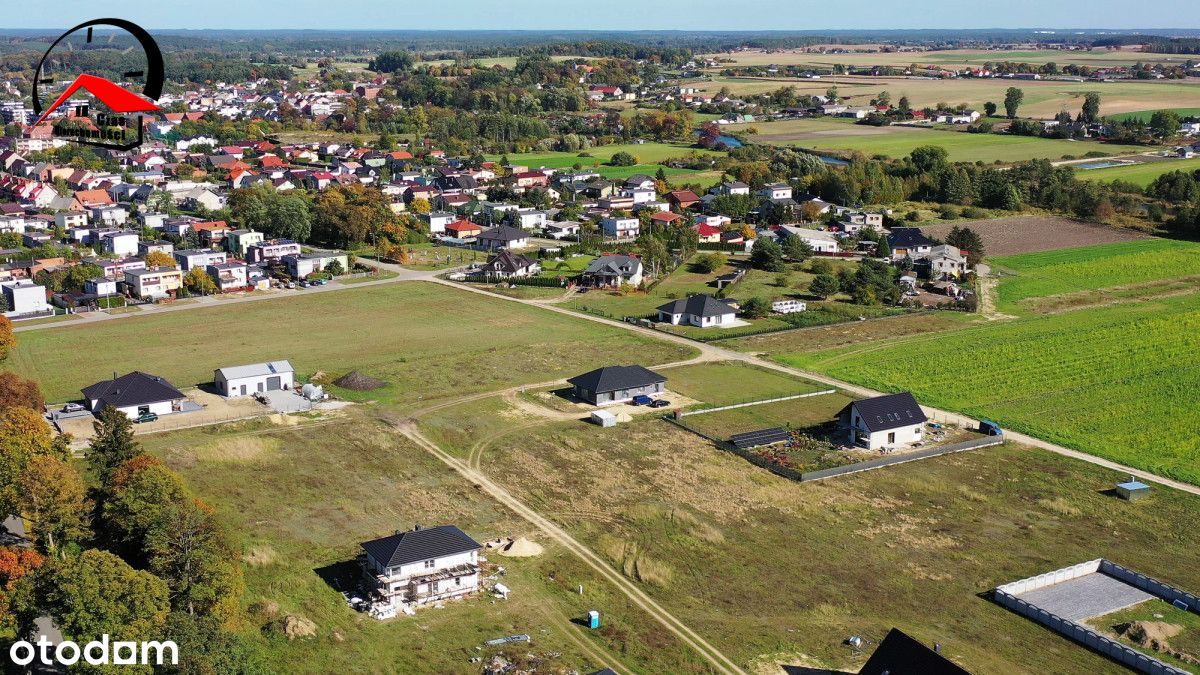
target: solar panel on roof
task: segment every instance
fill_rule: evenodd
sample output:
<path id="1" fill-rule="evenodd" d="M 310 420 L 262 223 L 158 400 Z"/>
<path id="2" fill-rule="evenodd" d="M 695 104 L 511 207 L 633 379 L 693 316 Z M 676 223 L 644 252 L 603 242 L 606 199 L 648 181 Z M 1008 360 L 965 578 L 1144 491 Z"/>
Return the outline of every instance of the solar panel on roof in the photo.
<path id="1" fill-rule="evenodd" d="M 729 440 L 737 449 L 746 449 L 788 441 L 790 437 L 790 433 L 786 428 L 777 427 L 731 435 Z"/>

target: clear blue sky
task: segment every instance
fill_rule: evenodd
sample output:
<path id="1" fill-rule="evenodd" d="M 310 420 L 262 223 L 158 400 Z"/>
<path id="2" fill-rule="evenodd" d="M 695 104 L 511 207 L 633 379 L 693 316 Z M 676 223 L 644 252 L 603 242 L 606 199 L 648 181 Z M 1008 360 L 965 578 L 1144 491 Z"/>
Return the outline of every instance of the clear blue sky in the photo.
<path id="1" fill-rule="evenodd" d="M 421 0 L 290 0 L 283 2 L 256 0 L 124 0 L 114 3 L 98 3 L 93 0 L 22 0 L 19 11 L 6 11 L 4 22 L 10 28 L 64 28 L 90 19 L 111 16 L 130 19 L 148 28 L 317 29 L 438 29 L 747 30 L 805 30 L 914 28 L 1200 28 L 1200 0 L 1153 0 L 1145 4 L 1126 0 L 1088 0 L 1079 3 L 1062 0 L 950 1 L 927 3 L 898 0 L 864 0 L 833 2 L 824 0 L 607 0 L 598 3 L 576 0 L 459 0 L 448 2 Z"/>

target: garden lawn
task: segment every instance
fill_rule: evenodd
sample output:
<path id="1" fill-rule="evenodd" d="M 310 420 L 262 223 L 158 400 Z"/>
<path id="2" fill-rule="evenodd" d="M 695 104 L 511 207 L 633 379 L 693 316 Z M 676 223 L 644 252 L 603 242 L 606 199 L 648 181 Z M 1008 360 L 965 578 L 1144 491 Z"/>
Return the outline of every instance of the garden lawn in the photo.
<path id="1" fill-rule="evenodd" d="M 1094 181 L 1108 181 L 1119 180 L 1135 184 L 1141 187 L 1146 187 L 1162 174 L 1177 170 L 1188 172 L 1192 172 L 1200 168 L 1200 158 L 1147 162 L 1129 165 L 1097 169 L 1077 170 L 1075 174 L 1078 179 Z"/>
<path id="2" fill-rule="evenodd" d="M 718 407 L 738 403 L 812 392 L 829 388 L 811 381 L 768 369 L 738 362 L 721 362 L 681 366 L 661 371 L 668 379 L 667 388 L 704 404 L 696 408 Z"/>
<path id="3" fill-rule="evenodd" d="M 717 151 L 701 150 L 684 143 L 664 143 L 649 142 L 642 144 L 617 144 L 594 147 L 577 152 L 546 152 L 512 153 L 506 155 L 512 164 L 526 165 L 531 168 L 549 168 L 568 169 L 578 162 L 585 168 L 592 168 L 597 162 L 604 168 L 613 155 L 619 152 L 626 152 L 638 159 L 640 164 L 653 165 L 664 160 L 683 156 L 695 152 L 712 155 L 714 159 L 725 154 Z M 500 155 L 487 157 L 493 160 L 500 160 Z M 606 167 L 612 169 L 623 169 L 627 167 Z M 651 168 L 650 174 L 657 170 L 656 166 Z M 585 152 L 588 156 L 579 156 Z"/>
<path id="4" fill-rule="evenodd" d="M 1200 422 L 1200 295 L 1192 294 L 967 327 L 962 330 L 779 357 L 780 361 L 885 391 L 911 390 L 921 403 L 995 420 L 1008 427 L 1165 476 L 1200 484 L 1200 449 L 1190 431 Z"/>
<path id="5" fill-rule="evenodd" d="M 1000 309 L 1008 311 L 1035 303 L 1037 299 L 1054 295 L 1092 292 L 1113 287 L 1152 283 L 1157 281 L 1200 275 L 1200 243 L 1165 239 L 1146 239 L 997 257 L 990 260 L 993 266 L 1015 273 L 1015 277 L 1005 278 L 997 290 Z"/>
<path id="6" fill-rule="evenodd" d="M 57 401 L 78 397 L 80 388 L 119 373 L 140 370 L 159 375 L 181 387 L 211 381 L 214 368 L 288 358 L 304 378 L 320 370 L 333 378 L 354 369 L 386 382 L 386 388 L 368 392 L 334 391 L 348 398 L 410 402 L 552 380 L 625 360 L 628 353 L 638 353 L 639 361 L 647 365 L 689 358 L 695 350 L 614 328 L 431 283 L 405 282 L 217 307 L 136 316 L 84 325 L 65 325 L 19 334 L 19 344 L 6 363 L 8 368 L 39 381 L 48 400 Z"/>

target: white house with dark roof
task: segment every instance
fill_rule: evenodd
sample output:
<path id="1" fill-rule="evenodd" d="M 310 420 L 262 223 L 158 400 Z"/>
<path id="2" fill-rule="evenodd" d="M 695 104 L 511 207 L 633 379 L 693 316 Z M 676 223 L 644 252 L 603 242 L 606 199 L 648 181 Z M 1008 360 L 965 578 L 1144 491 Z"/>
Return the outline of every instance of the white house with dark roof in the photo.
<path id="1" fill-rule="evenodd" d="M 910 392 L 905 392 L 855 401 L 846 406 L 839 414 L 842 424 L 848 428 L 850 443 L 871 450 L 888 447 L 907 446 L 922 440 L 924 436 L 924 424 L 928 419 Z"/>
<path id="2" fill-rule="evenodd" d="M 367 589 L 377 599 L 390 604 L 421 604 L 463 597 L 479 589 L 479 564 L 478 551 L 482 546 L 454 525 L 442 525 L 430 528 L 417 527 L 408 531 L 399 531 L 392 535 L 361 543 L 363 553 L 359 558 Z"/>
<path id="3" fill-rule="evenodd" d="M 132 419 L 147 414 L 163 415 L 181 411 L 182 405 L 186 399 L 185 395 L 163 378 L 138 371 L 134 371 L 125 375 L 96 383 L 82 390 L 87 406 L 93 413 L 97 413 L 107 407 L 115 408 Z"/>
<path id="4" fill-rule="evenodd" d="M 292 389 L 295 383 L 294 369 L 288 360 L 279 360 L 247 365 L 221 368 L 214 370 L 214 384 L 221 395 L 229 398 L 250 395 L 267 391 L 286 390 Z"/>
<path id="5" fill-rule="evenodd" d="M 503 249 L 515 249 L 524 248 L 529 245 L 529 234 L 523 230 L 507 225 L 501 225 L 480 233 L 477 239 L 478 245 L 485 250 L 492 251 Z"/>
<path id="6" fill-rule="evenodd" d="M 582 274 L 582 279 L 585 284 L 596 286 L 619 286 L 623 284 L 640 285 L 643 279 L 643 266 L 639 258 L 626 255 L 603 255 L 592 260 Z"/>
<path id="7" fill-rule="evenodd" d="M 667 378 L 639 365 L 611 366 L 596 369 L 567 380 L 572 386 L 575 397 L 594 405 L 606 405 L 627 402 L 640 395 L 648 396 L 663 393 Z"/>
<path id="8" fill-rule="evenodd" d="M 685 324 L 704 328 L 731 325 L 736 321 L 736 310 L 728 303 L 706 294 L 697 294 L 684 299 L 678 299 L 658 307 L 658 321 L 675 325 Z"/>

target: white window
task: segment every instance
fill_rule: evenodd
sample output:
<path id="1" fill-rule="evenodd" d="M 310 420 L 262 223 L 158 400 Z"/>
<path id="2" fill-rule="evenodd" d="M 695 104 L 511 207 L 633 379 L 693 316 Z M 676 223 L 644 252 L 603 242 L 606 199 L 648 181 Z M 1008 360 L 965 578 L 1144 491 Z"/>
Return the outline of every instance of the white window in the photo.
<path id="1" fill-rule="evenodd" d="M 431 559 L 429 560 L 424 561 L 424 568 L 427 569 L 433 569 L 435 566 L 435 560 Z"/>

